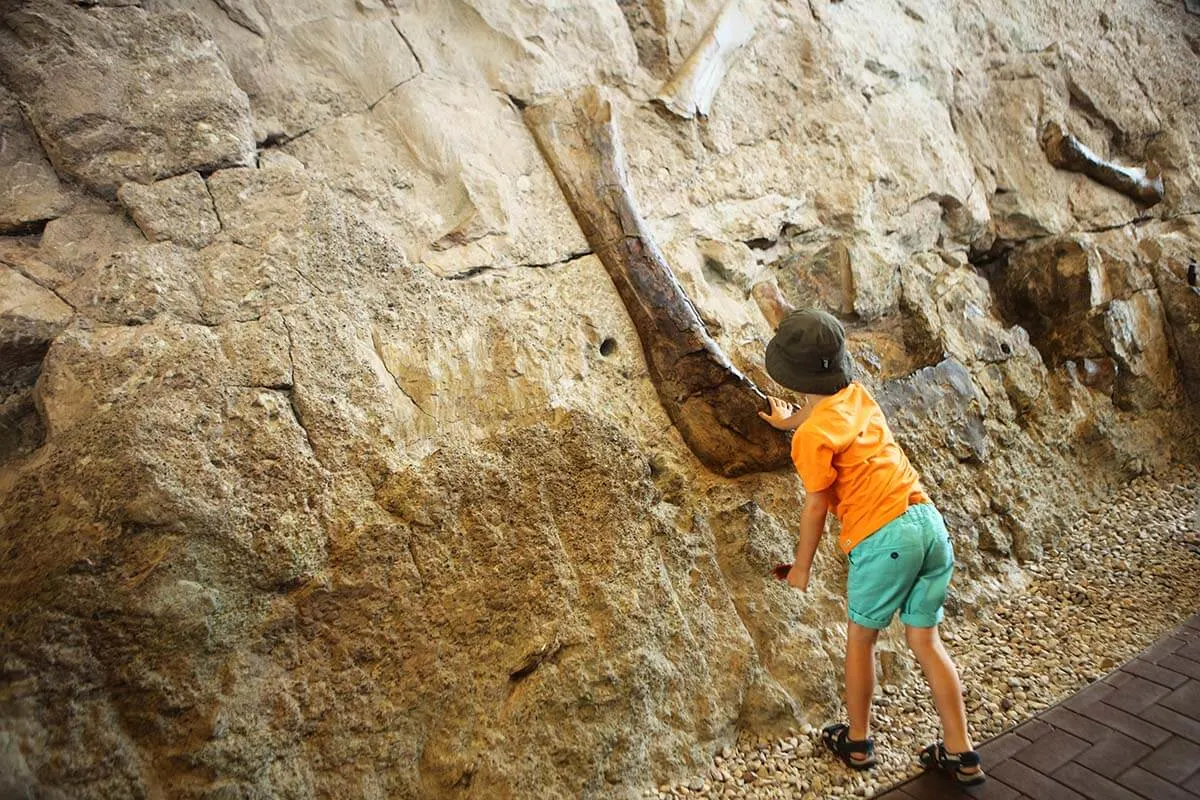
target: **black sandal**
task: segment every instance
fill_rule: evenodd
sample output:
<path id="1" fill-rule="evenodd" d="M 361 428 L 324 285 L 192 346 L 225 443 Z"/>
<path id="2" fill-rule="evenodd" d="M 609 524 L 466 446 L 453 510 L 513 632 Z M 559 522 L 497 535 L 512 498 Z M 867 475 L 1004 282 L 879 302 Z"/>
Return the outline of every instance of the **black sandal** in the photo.
<path id="1" fill-rule="evenodd" d="M 856 741 L 849 738 L 850 728 L 845 724 L 833 724 L 822 729 L 821 736 L 822 741 L 828 749 L 840 758 L 846 765 L 852 769 L 861 771 L 874 767 L 876 763 L 873 737 L 869 737 L 865 740 Z M 854 758 L 860 754 L 863 758 Z"/>
<path id="2" fill-rule="evenodd" d="M 960 784 L 969 786 L 981 784 L 987 779 L 981 767 L 981 758 L 975 750 L 954 754 L 947 752 L 943 741 L 939 741 L 924 748 L 919 755 L 920 762 L 925 769 L 939 769 L 953 775 Z"/>

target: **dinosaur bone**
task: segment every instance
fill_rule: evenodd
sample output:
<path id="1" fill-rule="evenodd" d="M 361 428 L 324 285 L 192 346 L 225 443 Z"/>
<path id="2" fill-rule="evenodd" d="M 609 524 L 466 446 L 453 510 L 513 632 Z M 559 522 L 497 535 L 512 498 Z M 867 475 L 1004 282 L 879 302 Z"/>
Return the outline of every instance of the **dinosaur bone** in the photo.
<path id="1" fill-rule="evenodd" d="M 764 394 L 731 363 L 715 343 L 654 242 L 634 204 L 627 181 L 615 112 L 609 100 L 594 86 L 574 96 L 560 96 L 548 104 L 525 109 L 525 121 L 533 133 L 591 247 L 608 271 L 640 337 L 649 373 L 664 408 L 691 450 L 707 468 L 727 476 L 779 469 L 789 463 L 789 442 L 764 422 L 755 413 L 768 407 Z"/>
<path id="2" fill-rule="evenodd" d="M 783 296 L 777 284 L 772 281 L 763 281 L 754 285 L 751 289 L 751 295 L 771 328 L 775 330 L 786 315 L 795 309 Z"/>
<path id="3" fill-rule="evenodd" d="M 1056 122 L 1050 122 L 1044 128 L 1041 137 L 1042 146 L 1050 163 L 1058 168 L 1082 173 L 1102 184 L 1125 194 L 1144 206 L 1153 206 L 1162 200 L 1164 189 L 1160 168 L 1150 161 L 1145 168 L 1121 165 L 1101 159 L 1074 136 L 1066 131 Z"/>
<path id="4" fill-rule="evenodd" d="M 661 89 L 656 99 L 672 112 L 685 119 L 691 119 L 697 114 L 707 117 L 716 92 L 730 65 L 734 53 L 753 38 L 755 26 L 747 12 L 750 0 L 729 0 L 716 16 L 698 43 L 675 74 Z"/>

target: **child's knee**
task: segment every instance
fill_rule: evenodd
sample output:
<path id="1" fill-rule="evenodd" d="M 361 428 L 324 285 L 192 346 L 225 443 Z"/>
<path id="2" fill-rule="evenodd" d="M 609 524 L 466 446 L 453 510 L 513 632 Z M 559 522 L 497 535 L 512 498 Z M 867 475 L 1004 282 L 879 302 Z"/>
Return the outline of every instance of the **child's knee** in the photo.
<path id="1" fill-rule="evenodd" d="M 879 636 L 880 630 L 856 623 L 852 619 L 848 624 L 848 639 L 852 642 L 860 644 L 874 644 Z"/>
<path id="2" fill-rule="evenodd" d="M 936 626 L 930 627 L 920 627 L 905 625 L 905 636 L 906 642 L 910 649 L 916 652 L 925 651 L 933 649 L 938 641 L 937 636 L 937 630 Z"/>

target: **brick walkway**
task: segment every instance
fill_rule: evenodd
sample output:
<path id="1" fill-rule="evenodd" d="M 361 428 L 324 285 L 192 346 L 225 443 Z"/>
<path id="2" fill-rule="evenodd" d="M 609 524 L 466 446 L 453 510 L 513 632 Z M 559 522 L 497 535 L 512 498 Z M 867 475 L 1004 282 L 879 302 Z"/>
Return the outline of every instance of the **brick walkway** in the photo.
<path id="1" fill-rule="evenodd" d="M 1200 796 L 1200 618 L 1198 614 L 1119 669 L 1057 705 L 979 747 L 989 779 L 984 785 L 964 790 L 947 774 L 927 772 L 876 797 L 882 800 L 1021 800 L 1197 800 Z"/>

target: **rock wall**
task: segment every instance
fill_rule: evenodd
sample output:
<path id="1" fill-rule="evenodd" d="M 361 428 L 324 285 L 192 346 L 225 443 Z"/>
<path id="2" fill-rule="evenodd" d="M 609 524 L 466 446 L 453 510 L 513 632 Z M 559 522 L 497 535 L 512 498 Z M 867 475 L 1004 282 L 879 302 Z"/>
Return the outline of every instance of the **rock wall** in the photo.
<path id="1" fill-rule="evenodd" d="M 1021 565 L 1055 549 L 1067 518 L 1129 475 L 1196 458 L 1196 402 L 1200 397 L 1200 292 L 1187 282 L 1188 263 L 1200 257 L 1200 21 L 1179 2 L 777 2 L 753 8 L 756 36 L 736 57 L 707 119 L 678 120 L 651 99 L 704 33 L 721 3 L 444 0 L 270 3 L 250 0 L 37 1 L 0 4 L 0 788 L 17 797 L 618 797 L 691 772 L 740 731 L 769 733 L 821 718 L 837 704 L 844 562 L 826 548 L 809 595 L 792 593 L 766 576 L 790 552 L 798 519 L 798 479 L 786 472 L 720 479 L 695 461 L 660 406 L 630 320 L 523 122 L 522 109 L 584 85 L 606 85 L 619 113 L 632 188 L 653 234 L 712 334 L 736 366 L 769 389 L 760 356 L 770 332 L 750 296 L 754 284 L 773 281 L 791 301 L 820 304 L 847 321 L 855 357 L 952 527 L 960 565 L 948 613 L 965 614 L 1024 581 Z M 1162 167 L 1166 198 L 1149 209 L 1082 176 L 1052 168 L 1039 147 L 1039 131 L 1058 120 L 1104 157 Z M 883 641 L 888 670 L 911 669 L 894 632 Z"/>

